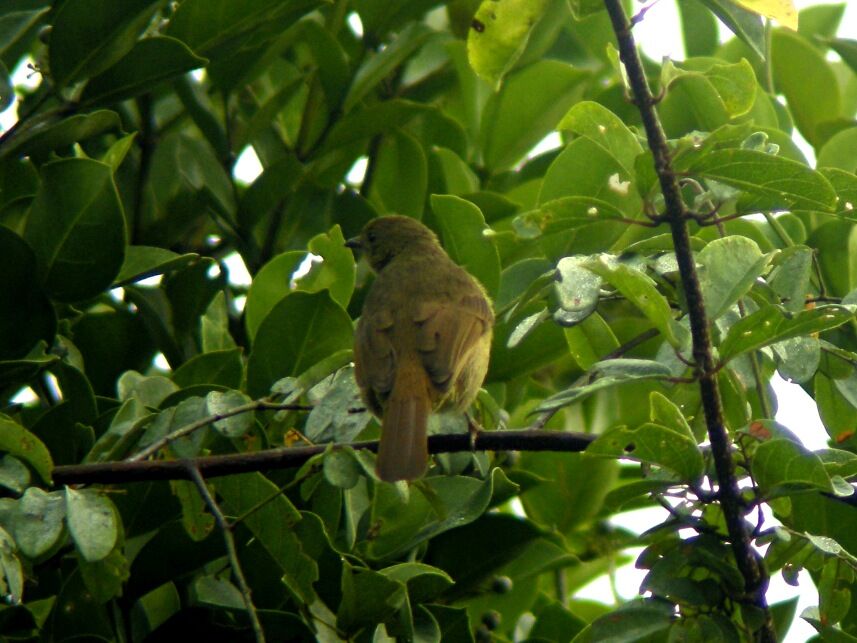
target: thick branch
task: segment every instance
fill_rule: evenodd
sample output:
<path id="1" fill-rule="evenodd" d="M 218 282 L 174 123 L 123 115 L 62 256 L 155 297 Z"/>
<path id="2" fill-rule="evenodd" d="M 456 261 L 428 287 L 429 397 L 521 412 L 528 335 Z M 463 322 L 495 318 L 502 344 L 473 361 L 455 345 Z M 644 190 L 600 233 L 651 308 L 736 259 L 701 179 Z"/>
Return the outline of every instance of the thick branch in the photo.
<path id="1" fill-rule="evenodd" d="M 737 564 L 744 578 L 745 590 L 755 606 L 763 610 L 766 619 L 757 636 L 763 641 L 777 641 L 765 595 L 768 579 L 750 544 L 750 535 L 743 517 L 743 508 L 730 450 L 730 439 L 725 428 L 708 323 L 694 261 L 687 224 L 688 215 L 676 176 L 671 167 L 671 158 L 666 138 L 654 107 L 656 100 L 651 93 L 631 31 L 631 27 L 620 0 L 604 0 L 617 38 L 621 59 L 624 64 L 633 96 L 642 118 L 666 206 L 664 219 L 669 223 L 687 305 L 693 343 L 693 356 L 718 480 L 720 501 Z"/>
<path id="2" fill-rule="evenodd" d="M 89 484 L 110 484 L 158 480 L 193 479 L 188 470 L 189 465 L 206 478 L 256 471 L 299 467 L 312 457 L 322 453 L 333 445 L 274 449 L 257 452 L 201 457 L 190 460 L 127 461 L 91 464 L 58 466 L 53 471 L 54 485 Z M 428 445 L 430 453 L 440 453 L 470 451 L 539 451 L 582 452 L 597 436 L 582 433 L 524 430 L 481 431 L 472 446 L 469 434 L 451 434 L 430 436 Z M 357 450 L 377 450 L 377 440 L 343 445 Z"/>

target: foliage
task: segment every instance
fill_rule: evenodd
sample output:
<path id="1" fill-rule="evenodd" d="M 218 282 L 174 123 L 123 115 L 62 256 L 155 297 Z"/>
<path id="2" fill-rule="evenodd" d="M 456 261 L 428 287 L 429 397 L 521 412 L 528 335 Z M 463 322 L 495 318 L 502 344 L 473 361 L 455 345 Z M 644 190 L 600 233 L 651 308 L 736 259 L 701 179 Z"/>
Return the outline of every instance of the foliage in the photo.
<path id="1" fill-rule="evenodd" d="M 15 103 L 19 119 L 0 139 L 0 585 L 2 638 L 136 640 L 182 636 L 285 640 L 746 640 L 764 621 L 733 553 L 706 424 L 678 259 L 663 219 L 664 199 L 638 110 L 627 98 L 611 25 L 601 0 L 471 0 L 384 2 L 377 0 L 5 0 L 0 8 L 0 109 Z M 691 242 L 711 331 L 722 409 L 743 494 L 744 530 L 764 554 L 765 574 L 781 573 L 792 584 L 805 568 L 818 589 L 819 607 L 803 616 L 831 641 L 857 638 L 857 615 L 851 604 L 857 549 L 852 483 L 857 473 L 857 267 L 856 230 L 857 44 L 835 36 L 844 4 L 802 11 L 797 32 L 767 24 L 749 8 L 790 24 L 790 2 L 684 0 L 680 5 L 688 59 L 645 63 L 650 82 L 664 92 L 657 107 L 691 219 Z M 542 452 L 438 454 L 428 477 L 409 486 L 381 483 L 373 474 L 373 455 L 346 445 L 378 436 L 378 423 L 362 411 L 349 360 L 353 327 L 370 277 L 342 243 L 371 218 L 396 211 L 420 218 L 437 232 L 452 257 L 480 279 L 494 299 L 497 318 L 490 371 L 475 410 L 486 430 L 583 431 L 597 437 L 585 455 Z M 339 445 L 292 469 L 252 471 L 206 480 L 147 480 L 98 486 L 54 486 L 60 467 L 154 456 L 155 462 L 293 446 L 303 441 Z M 812 453 L 773 419 L 776 401 L 768 385 L 775 371 L 800 384 L 816 401 L 833 447 Z M 607 606 L 574 598 L 578 589 L 628 560 L 628 548 L 643 546 L 636 565 L 647 572 L 638 599 Z M 610 521 L 621 511 L 668 506 L 668 519 L 638 538 Z M 794 599 L 771 609 L 781 635 L 793 619 Z M 11 73 L 30 61 L 32 85 L 13 87 Z M 439 417 L 437 433 L 464 432 L 460 418 Z M 792 140 L 798 132 L 819 159 L 814 168 Z M 262 172 L 249 178 L 237 170 L 254 152 Z M 721 46 L 716 39 L 717 17 L 737 35 Z M 780 521 L 749 524 L 762 504 Z M 548 134 L 559 147 L 532 152 Z"/>

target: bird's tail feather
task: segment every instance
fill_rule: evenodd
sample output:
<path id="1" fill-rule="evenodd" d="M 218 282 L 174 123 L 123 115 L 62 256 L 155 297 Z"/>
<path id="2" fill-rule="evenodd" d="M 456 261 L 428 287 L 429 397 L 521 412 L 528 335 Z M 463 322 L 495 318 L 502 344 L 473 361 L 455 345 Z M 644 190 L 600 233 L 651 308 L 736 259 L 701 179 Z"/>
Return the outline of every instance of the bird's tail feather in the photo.
<path id="1" fill-rule="evenodd" d="M 387 401 L 382 422 L 382 432 L 376 465 L 376 472 L 382 480 L 393 482 L 399 480 L 413 480 L 423 475 L 428 464 L 427 435 L 427 424 L 432 405 L 430 397 L 428 376 L 420 364 L 406 362 L 399 365 L 391 394 Z"/>

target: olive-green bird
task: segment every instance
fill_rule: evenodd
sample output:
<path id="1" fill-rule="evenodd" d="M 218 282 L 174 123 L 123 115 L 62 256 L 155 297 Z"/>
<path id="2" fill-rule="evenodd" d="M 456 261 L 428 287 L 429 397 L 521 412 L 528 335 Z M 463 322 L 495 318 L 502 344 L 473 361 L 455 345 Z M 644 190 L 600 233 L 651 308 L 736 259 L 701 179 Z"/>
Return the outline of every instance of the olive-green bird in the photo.
<path id="1" fill-rule="evenodd" d="M 396 215 L 372 219 L 358 236 L 345 244 L 363 252 L 377 276 L 367 295 L 355 335 L 354 357 L 356 378 L 366 405 L 383 423 L 376 468 L 378 476 L 385 481 L 412 480 L 424 474 L 428 462 L 427 439 L 427 421 L 431 411 L 447 409 L 465 411 L 476 397 L 487 371 L 494 318 L 490 302 L 482 286 L 469 274 L 450 259 L 431 230 L 415 219 Z"/>

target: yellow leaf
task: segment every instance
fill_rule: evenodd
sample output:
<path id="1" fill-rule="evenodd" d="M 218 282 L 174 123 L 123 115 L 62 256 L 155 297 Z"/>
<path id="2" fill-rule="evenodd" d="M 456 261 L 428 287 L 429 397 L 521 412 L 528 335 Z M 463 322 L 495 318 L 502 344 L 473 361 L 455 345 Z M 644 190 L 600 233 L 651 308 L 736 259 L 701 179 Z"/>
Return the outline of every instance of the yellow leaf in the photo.
<path id="1" fill-rule="evenodd" d="M 798 27 L 798 15 L 793 0 L 735 0 L 737 4 L 748 10 L 763 16 L 774 19 L 782 25 L 796 31 Z"/>

